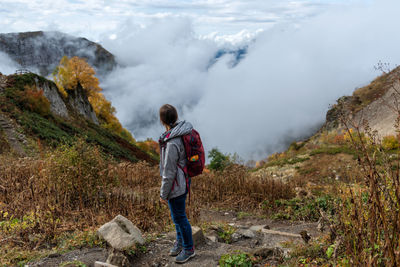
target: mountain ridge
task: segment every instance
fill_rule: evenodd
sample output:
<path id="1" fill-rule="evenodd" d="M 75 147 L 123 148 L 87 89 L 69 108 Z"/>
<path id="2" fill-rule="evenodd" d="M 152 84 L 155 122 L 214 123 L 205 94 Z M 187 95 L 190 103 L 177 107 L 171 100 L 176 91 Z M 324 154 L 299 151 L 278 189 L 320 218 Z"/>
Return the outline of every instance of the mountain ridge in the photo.
<path id="1" fill-rule="evenodd" d="M 100 75 L 105 75 L 112 71 L 117 65 L 115 56 L 104 48 L 99 44 L 82 37 L 75 37 L 61 32 L 53 31 L 49 32 L 43 31 L 36 31 L 32 32 L 6 33 L 0 33 L 0 51 L 6 53 L 10 58 L 23 67 L 39 73 L 43 76 L 51 74 L 60 61 L 63 56 L 71 57 L 76 56 L 86 59 L 90 65 L 92 65 Z"/>

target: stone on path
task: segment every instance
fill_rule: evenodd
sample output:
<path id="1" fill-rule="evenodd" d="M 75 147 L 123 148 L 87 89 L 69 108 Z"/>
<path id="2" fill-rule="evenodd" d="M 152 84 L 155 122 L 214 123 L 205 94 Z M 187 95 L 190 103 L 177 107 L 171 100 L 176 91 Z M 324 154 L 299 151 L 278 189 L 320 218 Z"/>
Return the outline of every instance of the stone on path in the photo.
<path id="1" fill-rule="evenodd" d="M 192 226 L 192 237 L 194 245 L 197 246 L 202 244 L 205 243 L 205 238 L 203 232 L 201 228 L 197 226 Z M 176 231 L 171 231 L 166 234 L 167 239 L 174 240 L 176 239 Z"/>
<path id="2" fill-rule="evenodd" d="M 218 240 L 217 236 L 213 235 L 210 235 L 206 237 L 210 240 L 210 241 L 214 243 L 218 241 Z"/>
<path id="3" fill-rule="evenodd" d="M 265 234 L 276 235 L 288 237 L 293 238 L 301 238 L 303 237 L 299 234 L 294 234 L 292 233 L 279 231 L 267 229 L 266 230 L 265 225 L 258 225 L 250 227 L 250 230 L 253 231 L 257 232 L 261 232 Z"/>
<path id="4" fill-rule="evenodd" d="M 240 240 L 242 236 L 242 235 L 236 232 L 231 235 L 231 240 L 232 242 L 236 242 Z"/>
<path id="5" fill-rule="evenodd" d="M 252 231 L 256 231 L 257 232 L 262 230 L 263 228 L 264 230 L 265 225 L 253 225 L 255 226 L 251 226 L 250 229 Z"/>
<path id="6" fill-rule="evenodd" d="M 204 235 L 202 230 L 201 228 L 196 226 L 192 226 L 192 232 L 193 242 L 195 246 L 198 246 L 204 243 L 205 241 Z"/>
<path id="7" fill-rule="evenodd" d="M 136 243 L 143 245 L 145 242 L 142 236 L 141 232 L 137 227 L 133 225 L 133 223 L 126 218 L 121 215 L 118 215 L 111 221 L 107 223 L 100 227 L 98 231 L 99 236 L 105 239 L 109 243 L 111 247 L 121 251 L 132 246 Z"/>
<path id="8" fill-rule="evenodd" d="M 265 234 L 277 235 L 289 237 L 294 238 L 302 238 L 300 234 L 295 234 L 287 232 L 284 232 L 272 230 L 266 229 L 262 229 L 261 232 Z"/>
<path id="9" fill-rule="evenodd" d="M 255 233 L 251 230 L 247 229 L 240 229 L 236 232 L 238 233 L 244 237 L 247 238 L 253 238 L 255 237 Z"/>

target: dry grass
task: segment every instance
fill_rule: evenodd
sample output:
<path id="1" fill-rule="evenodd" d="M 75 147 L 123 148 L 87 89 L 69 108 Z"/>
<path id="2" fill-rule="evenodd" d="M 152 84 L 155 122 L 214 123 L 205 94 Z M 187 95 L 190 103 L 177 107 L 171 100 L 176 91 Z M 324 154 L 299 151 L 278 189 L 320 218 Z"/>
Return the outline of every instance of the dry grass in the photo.
<path id="1" fill-rule="evenodd" d="M 194 202 L 194 206 L 222 207 L 227 207 L 241 211 L 252 210 L 258 209 L 263 201 L 271 201 L 279 199 L 286 199 L 294 197 L 293 188 L 289 185 L 277 180 L 266 178 L 260 178 L 250 175 L 244 166 L 237 165 L 233 165 L 220 172 L 213 172 L 193 178 L 192 186 L 193 188 Z"/>
<path id="2" fill-rule="evenodd" d="M 400 72 L 400 68 L 398 67 L 391 71 L 385 68 L 389 67 L 384 64 L 380 63 L 376 68 L 381 71 L 382 71 L 382 75 L 378 77 L 368 85 L 364 87 L 356 89 L 353 94 L 352 107 L 352 111 L 356 112 L 360 110 L 375 100 L 381 97 L 392 87 L 393 83 L 398 80 Z"/>
<path id="3" fill-rule="evenodd" d="M 343 202 L 338 208 L 338 232 L 342 236 L 345 252 L 354 265 L 383 266 L 400 266 L 400 171 L 399 150 L 394 154 L 388 153 L 375 133 L 370 130 L 366 121 L 362 125 L 358 125 L 350 120 L 344 118 L 343 122 L 346 126 L 354 148 L 359 154 L 358 160 L 361 172 L 353 174 L 363 181 L 357 186 L 346 188 L 343 193 Z M 362 133 L 361 128 L 366 130 Z M 356 129 L 353 131 L 349 128 Z"/>
<path id="4" fill-rule="evenodd" d="M 105 159 L 97 147 L 89 146 L 82 140 L 71 147 L 63 146 L 39 159 L 27 158 L 12 158 L 8 156 L 0 156 L 0 217 L 0 240 L 4 239 L 8 245 L 21 246 L 31 249 L 36 249 L 56 245 L 58 236 L 67 231 L 98 227 L 119 214 L 124 215 L 144 231 L 159 231 L 171 223 L 168 207 L 159 203 L 159 189 L 161 181 L 158 168 L 143 162 L 134 164 L 125 162 L 117 163 L 109 159 Z M 224 207 L 241 211 L 260 209 L 262 201 L 293 197 L 292 187 L 273 180 L 251 178 L 245 168 L 240 166 L 233 166 L 222 172 L 212 172 L 193 178 L 191 203 L 188 209 L 192 223 L 198 219 L 200 209 L 206 207 Z"/>

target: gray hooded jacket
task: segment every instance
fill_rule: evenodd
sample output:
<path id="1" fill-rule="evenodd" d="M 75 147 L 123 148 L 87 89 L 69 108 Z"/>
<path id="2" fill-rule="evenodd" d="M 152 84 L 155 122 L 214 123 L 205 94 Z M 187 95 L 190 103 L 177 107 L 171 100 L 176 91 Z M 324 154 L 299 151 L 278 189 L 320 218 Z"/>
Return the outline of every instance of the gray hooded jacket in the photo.
<path id="1" fill-rule="evenodd" d="M 160 174 L 162 178 L 160 193 L 161 198 L 166 200 L 178 197 L 186 193 L 187 186 L 186 185 L 186 178 L 182 169 L 178 167 L 178 163 L 183 169 L 187 162 L 185 148 L 181 136 L 185 135 L 191 132 L 193 128 L 192 124 L 185 121 L 180 121 L 175 127 L 161 135 L 160 142 L 166 144 L 161 146 L 160 153 Z"/>

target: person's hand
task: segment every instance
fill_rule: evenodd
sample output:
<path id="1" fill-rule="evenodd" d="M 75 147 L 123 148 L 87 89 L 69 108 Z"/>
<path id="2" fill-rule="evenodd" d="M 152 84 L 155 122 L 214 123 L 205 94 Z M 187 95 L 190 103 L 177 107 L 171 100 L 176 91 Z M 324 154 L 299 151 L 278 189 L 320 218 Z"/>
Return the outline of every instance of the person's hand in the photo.
<path id="1" fill-rule="evenodd" d="M 167 201 L 164 199 L 160 197 L 160 202 L 165 205 L 168 205 Z"/>

